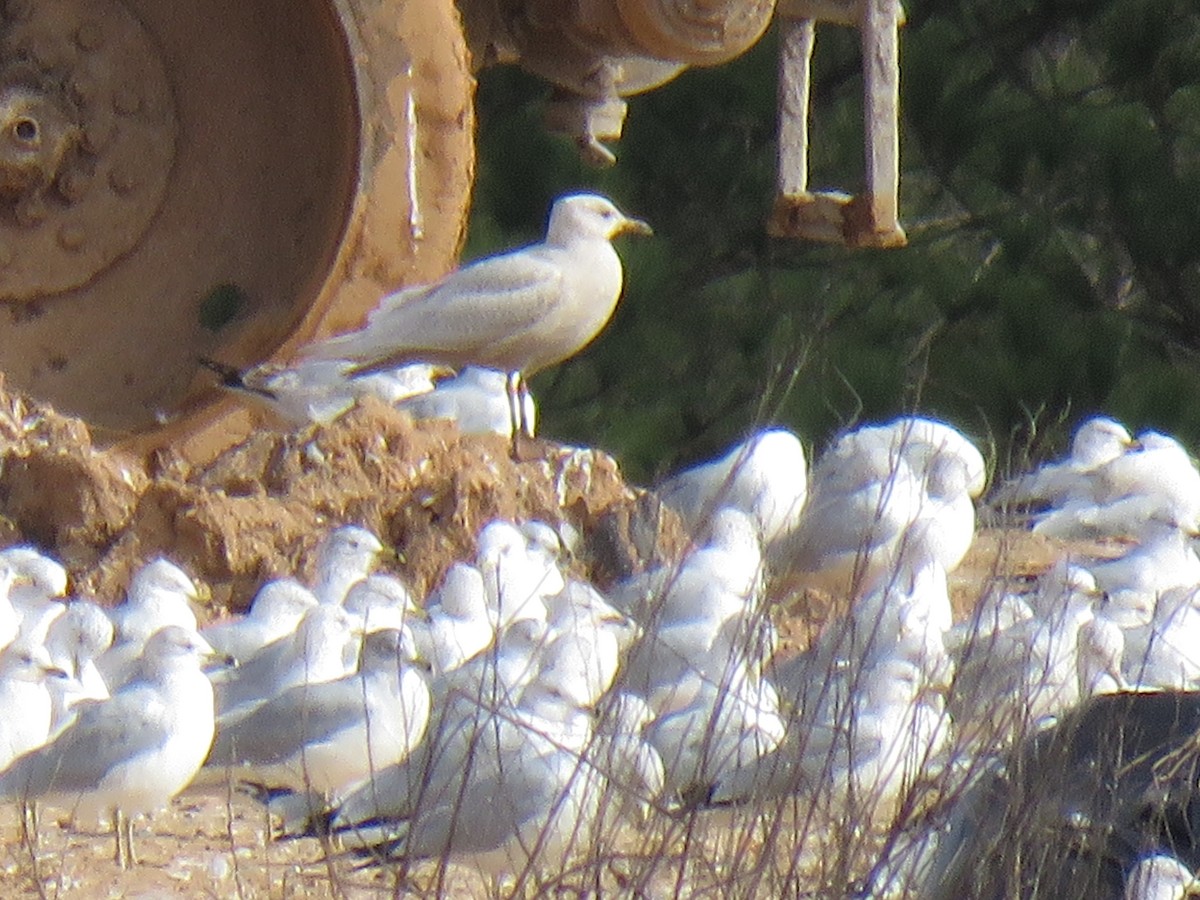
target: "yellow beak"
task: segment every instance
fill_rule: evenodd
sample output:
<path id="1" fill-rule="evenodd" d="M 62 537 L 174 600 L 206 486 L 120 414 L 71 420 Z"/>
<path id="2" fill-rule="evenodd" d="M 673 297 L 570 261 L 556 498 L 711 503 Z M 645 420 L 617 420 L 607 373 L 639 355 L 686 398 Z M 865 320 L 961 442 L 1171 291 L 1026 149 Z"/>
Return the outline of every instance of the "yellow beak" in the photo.
<path id="1" fill-rule="evenodd" d="M 650 236 L 654 233 L 650 225 L 642 220 L 627 217 L 613 230 L 613 237 L 620 234 L 629 233 Z"/>

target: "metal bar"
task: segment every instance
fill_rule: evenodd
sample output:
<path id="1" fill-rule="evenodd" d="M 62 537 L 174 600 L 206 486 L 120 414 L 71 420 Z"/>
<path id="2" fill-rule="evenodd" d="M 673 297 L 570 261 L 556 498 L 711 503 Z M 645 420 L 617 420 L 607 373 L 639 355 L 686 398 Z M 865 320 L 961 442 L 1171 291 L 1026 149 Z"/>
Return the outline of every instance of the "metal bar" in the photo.
<path id="1" fill-rule="evenodd" d="M 864 96 L 866 185 L 866 226 L 872 236 L 863 235 L 870 243 L 904 241 L 898 222 L 899 160 L 899 51 L 898 46 L 899 0 L 866 0 L 861 35 L 864 73 Z"/>
<path id="2" fill-rule="evenodd" d="M 810 72 L 815 33 L 814 20 L 783 18 L 780 23 L 781 30 L 778 107 L 779 113 L 779 138 L 777 187 L 780 194 L 793 196 L 806 193 L 808 181 L 808 117 L 810 98 Z"/>

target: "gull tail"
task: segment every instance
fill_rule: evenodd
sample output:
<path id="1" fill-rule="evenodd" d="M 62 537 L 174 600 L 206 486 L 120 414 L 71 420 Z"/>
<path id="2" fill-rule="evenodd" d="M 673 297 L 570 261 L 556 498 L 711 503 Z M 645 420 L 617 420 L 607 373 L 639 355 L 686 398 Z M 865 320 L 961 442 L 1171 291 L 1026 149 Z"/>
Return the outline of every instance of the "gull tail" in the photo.
<path id="1" fill-rule="evenodd" d="M 200 365 L 208 369 L 218 375 L 222 387 L 233 391 L 256 394 L 272 400 L 278 399 L 274 393 L 266 389 L 249 384 L 246 380 L 244 371 L 233 366 L 202 356 L 197 358 Z"/>

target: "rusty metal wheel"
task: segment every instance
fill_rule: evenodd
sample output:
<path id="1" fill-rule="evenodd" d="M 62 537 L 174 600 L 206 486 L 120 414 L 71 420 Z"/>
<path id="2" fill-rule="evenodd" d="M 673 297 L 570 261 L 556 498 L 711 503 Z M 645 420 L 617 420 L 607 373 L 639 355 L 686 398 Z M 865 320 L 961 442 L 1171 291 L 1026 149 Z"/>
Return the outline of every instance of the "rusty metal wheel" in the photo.
<path id="1" fill-rule="evenodd" d="M 196 373 L 201 354 L 244 365 L 288 350 L 315 333 L 353 324 L 387 289 L 436 276 L 452 265 L 459 249 L 473 172 L 472 81 L 453 0 L 195 0 L 6 0 L 0 6 L 0 363 L 10 384 L 83 419 L 109 437 L 138 436 L 139 445 L 174 441 L 200 448 L 229 441 L 247 427 Z"/>

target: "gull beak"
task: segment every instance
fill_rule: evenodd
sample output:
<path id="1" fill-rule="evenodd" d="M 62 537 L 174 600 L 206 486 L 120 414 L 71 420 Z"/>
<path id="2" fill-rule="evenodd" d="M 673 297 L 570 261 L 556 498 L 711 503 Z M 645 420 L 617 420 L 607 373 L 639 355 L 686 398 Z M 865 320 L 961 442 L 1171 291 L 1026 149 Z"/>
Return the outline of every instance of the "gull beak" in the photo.
<path id="1" fill-rule="evenodd" d="M 191 595 L 190 599 L 196 604 L 202 607 L 209 605 L 212 600 L 212 589 L 208 584 L 202 581 L 194 581 L 195 589 L 195 593 Z"/>
<path id="2" fill-rule="evenodd" d="M 200 635 L 196 634 L 193 639 L 202 659 L 201 670 L 208 674 L 217 673 L 235 667 L 238 661 L 231 655 L 223 653 L 215 649 Z"/>
<path id="3" fill-rule="evenodd" d="M 643 220 L 626 217 L 613 229 L 613 236 L 628 233 L 650 236 L 654 233 L 650 225 Z"/>

